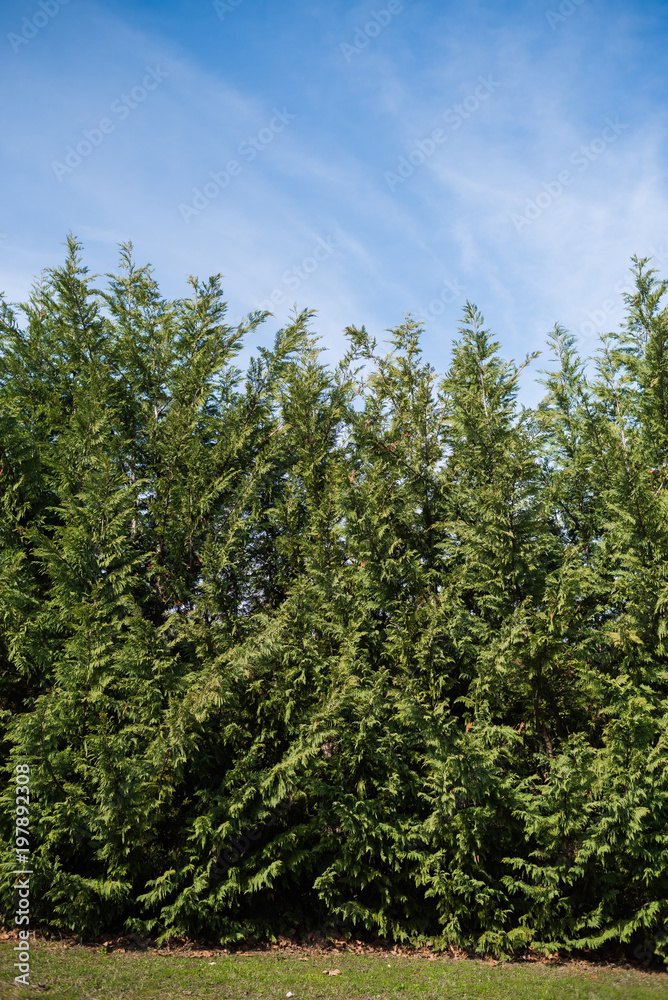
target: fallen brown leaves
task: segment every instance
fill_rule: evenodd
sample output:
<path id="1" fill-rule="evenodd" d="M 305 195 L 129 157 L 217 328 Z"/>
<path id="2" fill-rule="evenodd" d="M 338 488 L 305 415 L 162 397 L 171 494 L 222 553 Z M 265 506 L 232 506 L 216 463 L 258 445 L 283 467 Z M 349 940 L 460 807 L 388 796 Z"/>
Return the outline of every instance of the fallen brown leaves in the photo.
<path id="1" fill-rule="evenodd" d="M 36 940 L 66 948 L 80 947 L 122 954 L 141 952 L 162 957 L 187 956 L 196 959 L 218 959 L 223 956 L 250 957 L 259 954 L 273 954 L 280 958 L 293 957 L 302 962 L 338 954 L 371 955 L 381 958 L 408 958 L 432 961 L 473 961 L 499 964 L 490 955 L 483 956 L 451 946 L 441 951 L 434 950 L 431 941 L 420 947 L 393 944 L 382 938 L 368 939 L 316 939 L 313 934 L 300 941 L 293 937 L 279 936 L 274 943 L 247 941 L 236 946 L 224 947 L 209 941 L 174 938 L 158 949 L 154 942 L 136 935 L 109 937 L 83 941 L 79 936 L 49 928 L 35 931 Z M 555 953 L 547 957 L 528 948 L 515 962 L 567 966 L 593 972 L 594 968 L 621 969 L 639 968 L 638 963 L 627 961 L 620 955 L 605 954 L 573 955 Z M 17 930 L 0 930 L 0 942 L 19 939 Z M 330 975 L 340 975 L 340 970 L 325 970 Z"/>

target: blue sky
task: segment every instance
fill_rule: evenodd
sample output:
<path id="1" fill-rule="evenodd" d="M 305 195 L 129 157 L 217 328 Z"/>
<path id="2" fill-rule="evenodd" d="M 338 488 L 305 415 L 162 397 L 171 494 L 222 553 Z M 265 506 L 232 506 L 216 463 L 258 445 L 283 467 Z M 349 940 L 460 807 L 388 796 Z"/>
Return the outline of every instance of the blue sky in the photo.
<path id="1" fill-rule="evenodd" d="M 260 343 L 268 347 L 296 304 L 319 310 L 313 325 L 332 365 L 345 352 L 344 326 L 364 324 L 380 342 L 408 311 L 425 322 L 424 357 L 444 372 L 466 298 L 476 302 L 509 358 L 544 347 L 545 335 L 557 320 L 579 336 L 584 354 L 594 352 L 597 331 L 615 329 L 621 320 L 631 254 L 653 255 L 662 274 L 668 273 L 668 183 L 666 173 L 668 102 L 665 79 L 668 8 L 665 3 L 588 0 L 456 3 L 433 0 L 380 0 L 370 3 L 246 0 L 144 0 L 102 3 L 77 0 L 5 0 L 0 11 L 2 187 L 0 214 L 0 287 L 11 301 L 22 300 L 39 270 L 61 262 L 69 229 L 84 242 L 86 262 L 97 273 L 116 269 L 117 243 L 132 239 L 139 263 L 151 262 L 165 296 L 184 295 L 187 275 L 222 272 L 231 322 L 260 307 L 275 313 L 247 345 L 241 365 Z M 533 381 L 544 354 L 523 381 L 521 399 L 534 404 L 543 392 Z"/>

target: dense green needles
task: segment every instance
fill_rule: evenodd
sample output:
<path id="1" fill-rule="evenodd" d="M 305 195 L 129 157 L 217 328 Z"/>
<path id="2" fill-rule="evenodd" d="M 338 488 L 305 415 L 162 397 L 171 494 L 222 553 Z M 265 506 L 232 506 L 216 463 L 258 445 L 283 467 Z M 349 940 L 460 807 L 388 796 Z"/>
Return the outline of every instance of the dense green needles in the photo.
<path id="1" fill-rule="evenodd" d="M 47 272 L 24 307 L 25 328 L 4 304 L 0 316 L 0 713 L 6 776 L 20 760 L 31 764 L 34 918 L 86 934 L 117 928 L 159 936 L 202 935 L 223 941 L 320 927 L 330 920 L 399 940 L 448 942 L 502 955 L 527 946 L 550 951 L 619 942 L 666 952 L 668 905 L 668 314 L 660 303 L 667 286 L 639 259 L 625 329 L 603 338 L 591 375 L 564 329 L 552 332 L 541 406 L 520 411 L 515 402 L 521 367 L 503 360 L 474 305 L 467 305 L 449 371 L 441 378 L 420 356 L 420 327 L 409 319 L 392 331 L 391 354 L 382 355 L 364 329 L 348 328 L 349 353 L 333 371 L 326 367 L 304 311 L 241 373 L 234 363 L 245 337 L 266 318 L 257 312 L 236 328 L 227 325 L 219 278 L 192 283 L 191 298 L 166 302 L 150 273 L 122 249 L 120 273 L 97 292 L 72 238 L 64 267 Z M 5 871 L 14 867 L 11 785 L 7 779 L 1 811 Z M 212 886 L 206 876 L 223 850 L 232 862 Z M 10 922 L 14 896 L 7 878 L 0 903 Z"/>

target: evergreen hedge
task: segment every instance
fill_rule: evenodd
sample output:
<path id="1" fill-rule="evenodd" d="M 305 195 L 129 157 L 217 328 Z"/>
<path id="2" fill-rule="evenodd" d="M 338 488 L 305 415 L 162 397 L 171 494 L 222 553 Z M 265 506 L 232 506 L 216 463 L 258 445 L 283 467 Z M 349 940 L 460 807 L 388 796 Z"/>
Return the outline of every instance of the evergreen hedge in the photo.
<path id="1" fill-rule="evenodd" d="M 190 298 L 164 300 L 149 269 L 135 265 L 129 244 L 121 249 L 119 272 L 99 291 L 72 236 L 64 265 L 46 272 L 24 305 L 25 327 L 3 299 L 0 315 L 0 718 L 5 776 L 21 761 L 32 766 L 32 917 L 88 936 L 118 928 L 151 936 L 200 935 L 226 942 L 336 924 L 402 941 L 432 941 L 506 955 L 528 946 L 543 951 L 637 944 L 651 935 L 657 952 L 668 955 L 668 656 L 668 311 L 660 304 L 668 287 L 643 259 L 633 258 L 636 287 L 621 331 L 603 336 L 592 369 L 587 369 L 572 335 L 555 326 L 543 402 L 530 410 L 515 403 L 522 366 L 505 361 L 475 306 L 468 302 L 448 372 L 442 378 L 421 358 L 420 326 L 409 318 L 391 332 L 391 353 L 383 355 L 365 329 L 347 328 L 349 350 L 333 371 L 323 364 L 308 310 L 298 314 L 241 372 L 234 364 L 244 340 L 269 314 L 255 312 L 237 326 L 228 326 L 220 276 L 192 282 Z M 12 785 L 6 780 L 0 825 L 5 871 L 14 869 Z M 13 880 L 7 878 L 0 900 L 5 921 L 13 923 Z"/>

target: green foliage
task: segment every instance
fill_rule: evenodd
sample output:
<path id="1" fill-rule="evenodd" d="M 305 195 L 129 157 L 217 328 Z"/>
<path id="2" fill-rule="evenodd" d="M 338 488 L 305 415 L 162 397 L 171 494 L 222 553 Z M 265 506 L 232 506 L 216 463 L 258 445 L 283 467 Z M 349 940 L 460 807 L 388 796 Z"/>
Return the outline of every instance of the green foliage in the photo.
<path id="1" fill-rule="evenodd" d="M 331 923 L 400 940 L 427 940 L 506 955 L 529 946 L 549 951 L 651 941 L 665 955 L 668 906 L 667 632 L 668 582 L 668 314 L 660 305 L 668 286 L 638 259 L 625 328 L 604 337 L 590 376 L 570 334 L 557 326 L 548 338 L 556 362 L 545 374 L 546 397 L 534 411 L 516 407 L 521 366 L 504 361 L 477 308 L 468 302 L 449 369 L 440 379 L 420 353 L 421 328 L 409 318 L 391 332 L 391 352 L 383 356 L 364 328 L 348 327 L 349 351 L 333 372 L 322 363 L 309 312 L 297 313 L 241 374 L 234 359 L 267 313 L 228 326 L 219 277 L 190 281 L 190 297 L 166 302 L 147 267 L 136 267 L 130 245 L 121 248 L 120 271 L 99 291 L 71 237 L 64 266 L 45 272 L 19 316 L 3 301 L 0 316 L 0 712 L 6 775 L 19 760 L 31 763 L 34 917 L 87 935 L 117 927 L 152 935 L 201 934 L 226 942 Z M 2 795 L 3 865 L 13 868 L 10 790 Z M 7 920 L 14 904 L 9 886 L 0 899 Z M 206 877 L 226 853 L 219 877 Z"/>

